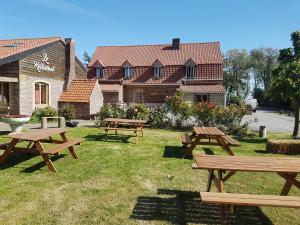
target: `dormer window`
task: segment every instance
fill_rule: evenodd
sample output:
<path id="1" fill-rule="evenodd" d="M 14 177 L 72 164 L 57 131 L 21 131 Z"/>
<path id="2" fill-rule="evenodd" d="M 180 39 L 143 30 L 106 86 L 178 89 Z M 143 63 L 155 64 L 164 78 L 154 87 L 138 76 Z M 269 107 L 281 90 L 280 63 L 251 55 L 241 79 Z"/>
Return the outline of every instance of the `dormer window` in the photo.
<path id="1" fill-rule="evenodd" d="M 186 79 L 193 79 L 194 77 L 195 71 L 195 67 L 193 66 L 186 66 Z"/>
<path id="2" fill-rule="evenodd" d="M 154 78 L 160 78 L 162 75 L 162 67 L 153 67 L 153 74 Z"/>
<path id="3" fill-rule="evenodd" d="M 102 67 L 100 68 L 96 68 L 96 77 L 97 79 L 102 78 L 103 78 L 104 74 L 104 68 Z"/>
<path id="4" fill-rule="evenodd" d="M 191 59 L 188 59 L 184 65 L 185 65 L 185 78 L 188 79 L 194 79 L 195 77 L 195 68 L 196 64 L 194 60 L 190 58 Z"/>
<path id="5" fill-rule="evenodd" d="M 126 67 L 124 68 L 125 78 L 127 78 L 128 79 L 133 76 L 134 71 L 133 67 Z"/>

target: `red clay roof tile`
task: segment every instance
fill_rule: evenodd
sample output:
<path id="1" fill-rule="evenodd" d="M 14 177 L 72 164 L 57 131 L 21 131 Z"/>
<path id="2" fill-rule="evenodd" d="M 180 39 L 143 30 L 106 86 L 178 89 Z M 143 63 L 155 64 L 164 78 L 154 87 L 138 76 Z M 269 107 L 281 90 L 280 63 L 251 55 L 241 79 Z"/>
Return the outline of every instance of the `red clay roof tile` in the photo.
<path id="1" fill-rule="evenodd" d="M 221 64 L 223 63 L 219 42 L 211 42 L 209 43 L 190 43 L 180 44 L 179 50 L 172 49 L 172 47 L 170 44 L 162 45 L 147 45 L 125 46 L 98 46 L 89 64 L 90 67 L 98 60 L 106 66 L 122 66 L 124 62 L 128 61 L 134 66 L 151 66 L 157 59 L 164 65 L 184 65 L 188 59 L 192 59 L 197 64 Z"/>

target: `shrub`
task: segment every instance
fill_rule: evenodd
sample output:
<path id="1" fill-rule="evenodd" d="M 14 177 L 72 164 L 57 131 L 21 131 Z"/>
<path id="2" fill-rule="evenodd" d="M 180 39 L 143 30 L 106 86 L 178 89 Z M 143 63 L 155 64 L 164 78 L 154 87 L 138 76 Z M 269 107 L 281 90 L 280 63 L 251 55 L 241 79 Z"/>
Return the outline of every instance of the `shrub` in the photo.
<path id="1" fill-rule="evenodd" d="M 200 126 L 204 126 L 208 127 L 211 126 L 215 126 L 215 111 L 217 107 L 217 105 L 215 104 L 203 102 L 196 104 L 193 107 L 193 114 L 196 120 L 196 123 Z"/>
<path id="2" fill-rule="evenodd" d="M 149 123 L 152 128 L 167 128 L 172 126 L 172 121 L 170 117 L 168 116 L 169 112 L 167 108 L 163 106 L 157 106 L 151 110 L 149 116 Z"/>
<path id="3" fill-rule="evenodd" d="M 67 121 L 70 120 L 74 119 L 76 115 L 76 111 L 74 106 L 69 104 L 65 104 L 67 105 L 64 105 L 60 108 L 58 113 L 59 115 L 60 116 L 66 117 L 65 118 Z"/>
<path id="4" fill-rule="evenodd" d="M 166 98 L 166 102 L 167 106 L 170 111 L 174 116 L 176 126 L 179 127 L 183 127 L 192 114 L 192 109 L 189 103 L 187 102 L 183 99 L 184 95 L 182 92 L 178 91 L 176 94 L 170 97 L 167 96 Z"/>
<path id="5" fill-rule="evenodd" d="M 47 117 L 56 116 L 58 115 L 58 111 L 55 108 L 48 106 L 44 108 L 39 108 L 35 109 L 35 110 L 32 114 L 30 121 L 32 123 L 36 123 L 40 122 L 42 117 Z"/>
<path id="6" fill-rule="evenodd" d="M 96 114 L 95 119 L 95 123 L 97 127 L 99 127 L 105 125 L 104 119 L 107 118 L 125 118 L 126 116 L 126 109 L 120 106 L 116 105 L 113 105 L 107 104 L 103 106 L 102 106 L 99 112 Z"/>
<path id="7" fill-rule="evenodd" d="M 149 118 L 150 109 L 144 104 L 138 104 L 132 107 L 129 107 L 126 112 L 126 118 L 131 119 L 135 119 L 148 120 Z"/>
<path id="8" fill-rule="evenodd" d="M 247 110 L 244 106 L 240 106 L 233 104 L 232 104 L 225 107 L 220 107 L 216 108 L 215 115 L 215 122 L 217 126 L 221 129 L 230 133 L 237 133 L 242 134 L 246 133 L 246 132 L 248 128 L 248 123 L 246 123 L 242 124 L 242 120 L 244 115 L 245 115 Z"/>

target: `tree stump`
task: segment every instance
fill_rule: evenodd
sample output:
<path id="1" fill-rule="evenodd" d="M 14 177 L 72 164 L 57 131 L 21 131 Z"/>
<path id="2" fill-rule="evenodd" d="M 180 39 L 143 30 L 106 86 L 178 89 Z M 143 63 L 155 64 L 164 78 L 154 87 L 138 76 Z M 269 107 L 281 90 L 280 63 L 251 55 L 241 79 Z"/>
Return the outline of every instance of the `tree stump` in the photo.
<path id="1" fill-rule="evenodd" d="M 290 154 L 300 154 L 300 140 L 293 140 L 283 139 L 281 140 L 268 140 L 266 146 L 266 151 L 270 153 Z"/>

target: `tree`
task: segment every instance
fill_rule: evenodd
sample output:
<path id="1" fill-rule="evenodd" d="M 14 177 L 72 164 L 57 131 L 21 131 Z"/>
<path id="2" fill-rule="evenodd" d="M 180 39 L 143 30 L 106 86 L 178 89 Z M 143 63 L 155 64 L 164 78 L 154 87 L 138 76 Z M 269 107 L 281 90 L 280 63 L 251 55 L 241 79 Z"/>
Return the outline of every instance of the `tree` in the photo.
<path id="1" fill-rule="evenodd" d="M 300 109 L 300 49 L 300 31 L 296 31 L 291 34 L 291 39 L 293 48 L 289 48 L 280 50 L 279 56 L 278 61 L 279 59 L 279 65 L 274 71 L 274 80 L 272 84 L 274 94 L 278 93 L 279 94 L 286 99 L 291 99 L 295 107 L 295 120 L 293 134 L 293 138 L 299 137 Z"/>
<path id="2" fill-rule="evenodd" d="M 273 73 L 272 75 L 273 70 L 277 67 L 278 51 L 279 50 L 271 48 L 267 48 L 261 47 L 263 48 L 259 48 L 251 50 L 250 53 L 251 66 L 254 80 L 255 84 L 255 88 L 257 88 L 261 83 L 265 92 L 268 92 L 272 81 Z"/>
<path id="3" fill-rule="evenodd" d="M 231 98 L 235 98 L 239 101 L 247 96 L 250 92 L 250 87 L 249 83 L 250 79 L 250 58 L 248 53 L 246 50 L 230 49 L 226 54 L 224 60 L 224 83 L 227 93 L 227 97 L 228 103 Z"/>
<path id="4" fill-rule="evenodd" d="M 83 60 L 86 65 L 90 63 L 89 62 L 91 61 L 91 56 L 85 51 L 84 50 L 83 59 Z"/>

